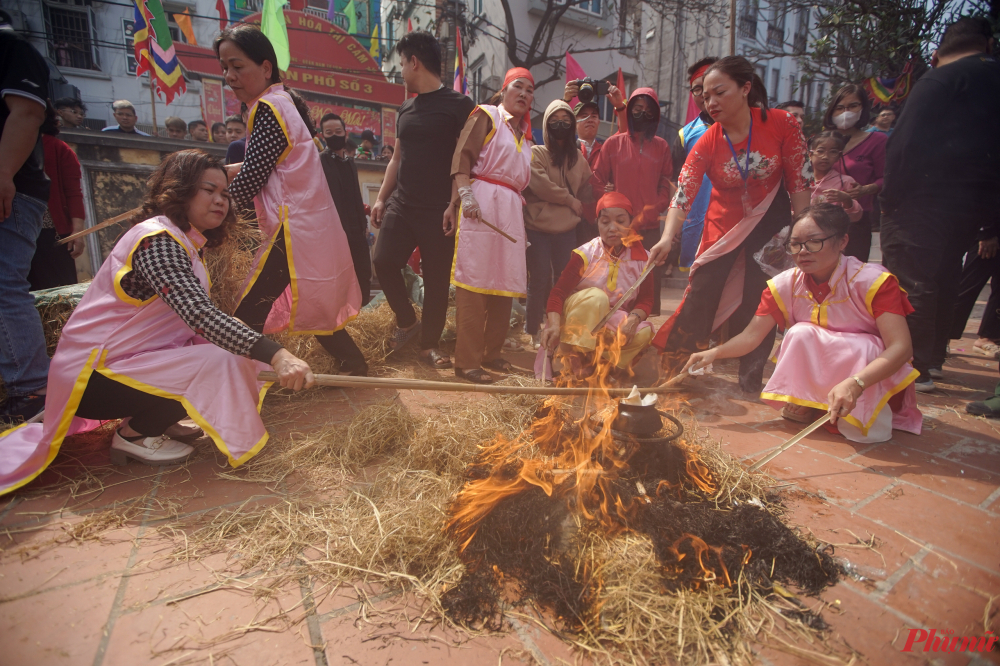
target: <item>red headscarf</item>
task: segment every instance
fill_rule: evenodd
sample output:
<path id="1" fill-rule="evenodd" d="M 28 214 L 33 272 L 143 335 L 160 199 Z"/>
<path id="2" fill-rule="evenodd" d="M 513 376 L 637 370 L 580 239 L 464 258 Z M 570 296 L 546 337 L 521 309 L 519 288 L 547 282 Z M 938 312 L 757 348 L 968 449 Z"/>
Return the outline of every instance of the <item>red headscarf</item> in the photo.
<path id="1" fill-rule="evenodd" d="M 502 88 L 506 88 L 511 83 L 517 79 L 524 78 L 530 81 L 533 87 L 534 85 L 534 80 L 532 75 L 528 69 L 520 67 L 516 67 L 507 71 Z"/>
<path id="2" fill-rule="evenodd" d="M 633 208 L 630 200 L 622 193 L 616 191 L 612 191 L 604 194 L 597 203 L 596 210 L 598 216 L 602 210 L 606 208 L 620 208 L 626 210 L 630 216 L 633 214 Z"/>
<path id="3" fill-rule="evenodd" d="M 693 73 L 688 81 L 691 86 L 695 80 L 703 76 L 710 67 L 712 63 L 704 65 Z"/>

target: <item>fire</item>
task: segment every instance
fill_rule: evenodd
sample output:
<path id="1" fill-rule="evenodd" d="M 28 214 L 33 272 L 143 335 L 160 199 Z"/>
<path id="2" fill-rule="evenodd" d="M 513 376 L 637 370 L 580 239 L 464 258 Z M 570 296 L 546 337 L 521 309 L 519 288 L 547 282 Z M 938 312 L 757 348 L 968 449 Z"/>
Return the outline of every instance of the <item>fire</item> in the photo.
<path id="1" fill-rule="evenodd" d="M 617 401 L 608 395 L 613 367 L 619 359 L 623 336 L 609 333 L 599 336 L 591 371 L 583 376 L 572 373 L 581 366 L 562 352 L 556 354 L 563 367 L 556 384 L 590 387 L 589 395 L 578 403 L 552 398 L 548 399 L 529 429 L 513 440 L 499 438 L 484 447 L 469 472 L 470 479 L 453 499 L 445 529 L 464 553 L 474 539 L 484 519 L 504 500 L 537 487 L 547 495 L 565 501 L 571 513 L 587 521 L 597 521 L 610 535 L 629 528 L 636 522 L 642 509 L 668 493 L 681 493 L 685 485 L 706 492 L 714 492 L 715 484 L 708 469 L 698 458 L 696 452 L 679 441 L 672 444 L 684 453 L 676 472 L 682 475 L 675 483 L 660 480 L 651 498 L 633 466 L 640 447 L 635 440 L 616 432 L 614 427 L 618 409 Z M 718 579 L 728 585 L 730 581 L 721 557 L 721 551 L 692 536 L 688 540 L 695 550 L 706 580 Z M 623 487 L 635 492 L 623 494 Z M 678 561 L 685 556 L 678 550 Z"/>

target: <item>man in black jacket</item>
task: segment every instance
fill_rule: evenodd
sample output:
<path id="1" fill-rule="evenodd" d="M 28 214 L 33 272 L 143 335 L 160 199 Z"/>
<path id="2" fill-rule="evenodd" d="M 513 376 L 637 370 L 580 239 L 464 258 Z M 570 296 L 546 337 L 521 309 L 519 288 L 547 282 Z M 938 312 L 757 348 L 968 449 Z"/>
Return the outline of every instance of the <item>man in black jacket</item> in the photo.
<path id="1" fill-rule="evenodd" d="M 357 278 L 361 291 L 363 305 L 370 301 L 372 268 L 367 237 L 367 222 L 364 204 L 360 190 L 357 168 L 353 160 L 347 156 L 346 143 L 347 138 L 345 124 L 341 117 L 333 113 L 328 113 L 321 118 L 320 129 L 328 148 L 321 153 L 321 161 L 328 184 L 349 244 Z"/>
<path id="2" fill-rule="evenodd" d="M 913 343 L 914 367 L 921 373 L 915 385 L 918 391 L 934 390 L 934 377 L 941 377 L 955 298 L 959 287 L 963 256 L 982 224 L 1000 211 L 1000 126 L 996 114 L 1000 104 L 1000 63 L 991 55 L 995 44 L 988 20 L 964 17 L 947 28 L 932 61 L 935 67 L 916 82 L 887 145 L 884 184 L 880 197 L 882 212 L 881 245 L 885 266 L 897 276 L 915 310 L 907 319 Z"/>

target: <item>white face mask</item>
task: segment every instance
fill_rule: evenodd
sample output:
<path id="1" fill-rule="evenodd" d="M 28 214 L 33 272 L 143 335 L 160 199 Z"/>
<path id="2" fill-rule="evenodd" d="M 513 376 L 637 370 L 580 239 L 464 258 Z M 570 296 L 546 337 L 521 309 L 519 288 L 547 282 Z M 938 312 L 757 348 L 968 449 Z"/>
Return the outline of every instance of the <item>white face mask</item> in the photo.
<path id="1" fill-rule="evenodd" d="M 860 117 L 860 112 L 854 111 L 846 111 L 833 117 L 834 125 L 839 129 L 848 129 L 856 124 Z"/>

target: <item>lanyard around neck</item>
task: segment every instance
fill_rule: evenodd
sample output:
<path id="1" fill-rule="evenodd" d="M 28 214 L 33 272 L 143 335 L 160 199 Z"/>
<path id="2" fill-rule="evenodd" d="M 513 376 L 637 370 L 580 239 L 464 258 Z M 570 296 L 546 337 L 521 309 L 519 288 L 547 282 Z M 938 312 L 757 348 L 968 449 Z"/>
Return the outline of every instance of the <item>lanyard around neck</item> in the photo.
<path id="1" fill-rule="evenodd" d="M 728 135 L 724 129 L 722 131 L 732 154 L 735 163 L 742 180 L 746 186 L 749 175 L 749 168 L 751 157 L 750 153 L 751 148 L 753 121 L 753 117 L 751 112 L 750 121 L 750 125 L 748 133 L 746 151 L 746 164 L 745 168 L 741 167 L 733 144 Z"/>

